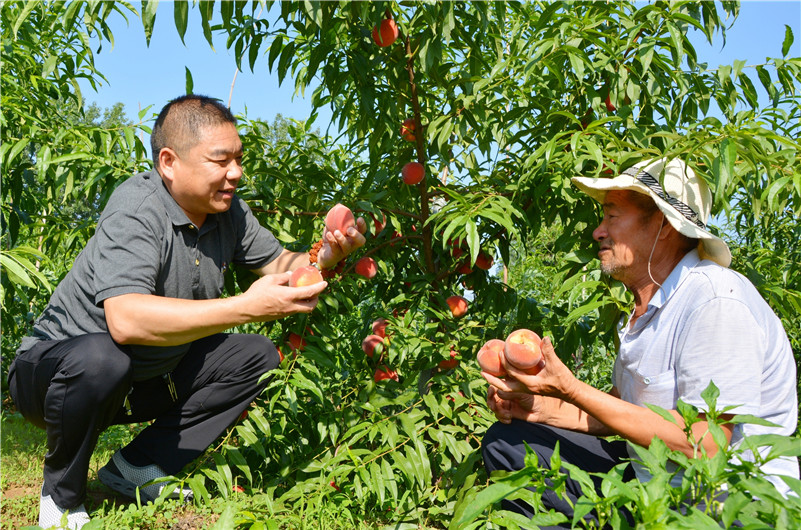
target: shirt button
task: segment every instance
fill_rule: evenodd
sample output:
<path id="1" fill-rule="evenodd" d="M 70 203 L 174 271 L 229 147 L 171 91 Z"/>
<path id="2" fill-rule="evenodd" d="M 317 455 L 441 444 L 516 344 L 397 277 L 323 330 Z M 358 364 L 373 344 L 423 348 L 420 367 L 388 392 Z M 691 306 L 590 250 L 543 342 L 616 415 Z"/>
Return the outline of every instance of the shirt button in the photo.
<path id="1" fill-rule="evenodd" d="M 196 259 L 195 261 L 195 265 L 198 266 L 200 262 L 199 263 L 199 259 Z"/>
<path id="2" fill-rule="evenodd" d="M 189 227 L 190 230 L 194 230 L 197 228 L 192 224 L 190 224 Z"/>
<path id="3" fill-rule="evenodd" d="M 651 380 L 650 378 L 646 377 L 644 380 L 644 382 L 646 385 L 650 384 Z"/>

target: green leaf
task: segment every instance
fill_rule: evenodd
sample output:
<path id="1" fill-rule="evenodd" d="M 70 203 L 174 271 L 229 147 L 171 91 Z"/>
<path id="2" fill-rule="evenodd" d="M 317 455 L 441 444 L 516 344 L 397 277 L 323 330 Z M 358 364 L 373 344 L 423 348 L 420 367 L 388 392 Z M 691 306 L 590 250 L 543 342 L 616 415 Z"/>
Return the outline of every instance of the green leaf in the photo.
<path id="1" fill-rule="evenodd" d="M 174 22 L 180 38 L 183 44 L 185 45 L 185 34 L 187 29 L 188 19 L 188 15 L 189 1 L 174 1 Z"/>
<path id="2" fill-rule="evenodd" d="M 789 25 L 785 25 L 785 37 L 782 46 L 782 56 L 787 57 L 794 40 L 793 31 Z"/>
<path id="3" fill-rule="evenodd" d="M 185 86 L 186 94 L 193 94 L 193 77 L 191 72 L 189 68 L 185 66 Z"/>
<path id="4" fill-rule="evenodd" d="M 12 29 L 12 34 L 15 39 L 17 38 L 17 33 L 22 24 L 28 16 L 34 9 L 40 5 L 40 2 L 30 1 L 28 2 L 23 2 L 23 7 L 20 13 L 15 20 Z"/>
<path id="5" fill-rule="evenodd" d="M 146 42 L 149 47 L 155 23 L 156 13 L 158 5 L 158 0 L 143 0 L 142 3 L 143 4 L 141 17 L 145 32 Z"/>
<path id="6" fill-rule="evenodd" d="M 536 471 L 529 468 L 524 468 L 505 477 L 473 496 L 466 497 L 465 502 L 468 508 L 465 508 L 461 518 L 452 520 L 449 528 L 459 528 L 475 519 L 485 510 L 490 506 L 500 501 L 515 492 L 525 487 L 531 482 L 531 478 Z"/>

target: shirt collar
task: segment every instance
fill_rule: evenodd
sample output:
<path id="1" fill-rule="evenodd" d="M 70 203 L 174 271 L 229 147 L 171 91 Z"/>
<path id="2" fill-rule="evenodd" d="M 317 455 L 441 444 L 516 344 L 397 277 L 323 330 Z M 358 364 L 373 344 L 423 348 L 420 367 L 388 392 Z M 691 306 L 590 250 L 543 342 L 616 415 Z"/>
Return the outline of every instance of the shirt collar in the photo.
<path id="1" fill-rule="evenodd" d="M 156 193 L 164 205 L 167 215 L 174 226 L 191 226 L 196 228 L 184 211 L 172 196 L 164 183 L 162 178 L 155 168 L 149 174 L 147 178 L 151 179 L 156 190 Z M 203 233 L 217 226 L 216 214 L 209 214 L 199 233 Z"/>
<path id="2" fill-rule="evenodd" d="M 671 272 L 649 302 L 649 307 L 660 308 L 674 293 L 689 274 L 692 269 L 700 263 L 700 257 L 698 254 L 697 249 L 693 249 L 684 256 Z"/>

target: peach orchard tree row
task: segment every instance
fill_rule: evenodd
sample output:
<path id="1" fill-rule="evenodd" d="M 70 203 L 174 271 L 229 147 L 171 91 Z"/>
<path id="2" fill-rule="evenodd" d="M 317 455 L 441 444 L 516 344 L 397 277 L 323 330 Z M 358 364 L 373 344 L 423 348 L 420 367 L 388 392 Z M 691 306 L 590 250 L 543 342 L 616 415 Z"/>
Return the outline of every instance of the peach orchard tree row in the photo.
<path id="1" fill-rule="evenodd" d="M 458 527 L 514 519 L 492 510 L 493 503 L 516 487 L 490 489 L 480 461 L 480 438 L 493 419 L 484 405 L 485 387 L 474 358 L 482 343 L 522 327 L 553 337 L 558 354 L 583 378 L 603 389 L 610 384 L 615 322 L 631 301 L 622 286 L 599 276 L 590 233 L 599 219 L 597 206 L 570 187 L 570 176 L 612 174 L 646 157 L 681 156 L 709 183 L 715 194 L 713 213 L 735 256 L 734 267 L 748 274 L 784 321 L 797 357 L 801 360 L 800 175 L 798 134 L 801 61 L 789 55 L 794 36 L 788 27 L 782 49 L 759 65 L 736 63 L 712 69 L 698 62 L 690 36 L 720 45 L 739 8 L 734 2 L 656 2 L 644 5 L 621 2 L 212 2 L 161 4 L 150 0 L 139 11 L 125 2 L 3 3 L 2 231 L 3 375 L 19 339 L 93 229 L 98 212 L 117 183 L 148 164 L 140 133 L 149 131 L 153 109 L 140 112 L 140 123 L 111 128 L 76 122 L 84 103 L 76 79 L 103 83 L 93 57 L 114 41 L 108 23 L 113 17 L 139 18 L 149 42 L 156 16 L 171 17 L 182 39 L 188 30 L 189 10 L 197 10 L 208 44 L 224 42 L 245 69 L 265 62 L 273 75 L 311 97 L 313 114 L 276 135 L 273 123 L 242 119 L 245 175 L 240 191 L 260 218 L 289 249 L 306 250 L 320 237 L 325 211 L 340 202 L 367 219 L 371 232 L 365 247 L 331 273 L 330 286 L 314 313 L 242 330 L 270 335 L 286 356 L 265 394 L 186 477 L 199 503 L 242 489 L 255 499 L 237 523 L 245 528 L 278 511 L 301 513 L 306 504 L 325 500 L 345 519 Z M 653 492 L 633 501 L 625 495 L 592 501 L 610 510 L 625 504 L 646 519 Z M 381 344 L 367 353 L 361 344 L 379 318 L 388 322 Z M 412 161 L 422 165 L 426 175 L 417 185 L 404 183 L 401 169 Z M 334 117 L 324 136 L 311 130 L 318 111 L 327 107 Z M 226 280 L 233 295 L 253 280 L 244 271 L 232 271 Z M 376 262 L 376 274 L 370 279 L 356 273 L 356 263 L 367 256 Z M 467 313 L 457 318 L 446 301 L 460 295 L 468 301 Z M 764 520 L 776 524 L 781 508 L 772 508 Z M 531 475 L 520 475 L 514 485 L 531 484 Z"/>

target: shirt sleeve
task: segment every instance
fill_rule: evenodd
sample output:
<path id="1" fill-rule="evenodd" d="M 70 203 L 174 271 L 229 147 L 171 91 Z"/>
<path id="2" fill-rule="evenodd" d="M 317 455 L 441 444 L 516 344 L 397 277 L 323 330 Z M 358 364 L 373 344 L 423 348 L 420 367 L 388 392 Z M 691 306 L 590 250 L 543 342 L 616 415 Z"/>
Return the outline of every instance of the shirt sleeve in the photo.
<path id="1" fill-rule="evenodd" d="M 681 334 L 681 342 L 675 365 L 679 399 L 704 411 L 708 408 L 701 395 L 712 380 L 720 392 L 717 402 L 717 411 L 727 406 L 737 406 L 728 413 L 745 414 L 756 414 L 760 409 L 762 365 L 764 360 L 765 342 L 764 334 L 749 308 L 741 301 L 728 298 L 715 298 L 698 307 L 691 313 Z"/>
<path id="2" fill-rule="evenodd" d="M 117 211 L 105 219 L 98 225 L 94 237 L 96 241 L 95 251 L 92 258 L 94 262 L 95 304 L 100 305 L 104 300 L 114 296 L 133 293 L 148 294 L 155 294 L 161 259 L 161 246 L 164 234 L 159 234 L 140 217 L 131 212 Z"/>
<path id="3" fill-rule="evenodd" d="M 244 267 L 253 269 L 263 267 L 277 258 L 283 250 L 282 246 L 271 232 L 260 224 L 247 204 L 242 200 L 238 198 L 231 206 L 231 212 L 236 223 L 237 231 L 237 242 L 233 262 Z"/>

